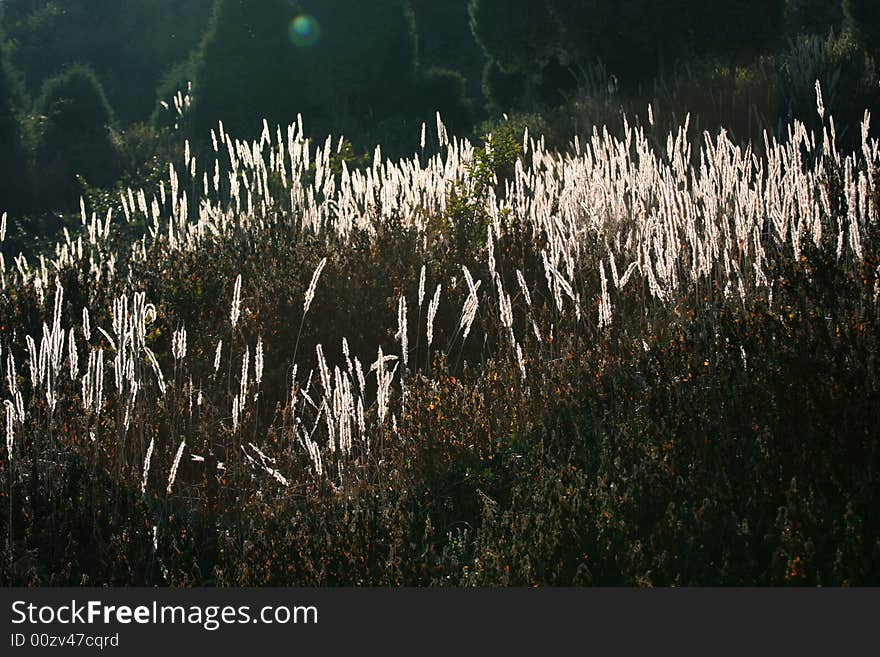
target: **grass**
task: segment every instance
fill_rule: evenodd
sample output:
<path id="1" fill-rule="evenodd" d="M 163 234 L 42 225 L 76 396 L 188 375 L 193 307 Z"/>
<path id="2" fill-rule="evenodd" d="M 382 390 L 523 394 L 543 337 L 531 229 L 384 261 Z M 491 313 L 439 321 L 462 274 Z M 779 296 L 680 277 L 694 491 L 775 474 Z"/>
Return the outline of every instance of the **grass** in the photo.
<path id="1" fill-rule="evenodd" d="M 796 122 L 789 139 L 752 156 L 722 134 L 696 137 L 683 128 L 666 133 L 630 123 L 617 138 L 597 128 L 590 140 L 557 152 L 503 129 L 481 145 L 440 137 L 429 154 L 350 167 L 334 159 L 334 141 L 315 147 L 292 126 L 247 145 L 219 132 L 218 149 L 172 172 L 153 213 L 131 208 L 130 224 L 105 225 L 84 211 L 81 247 L 75 234 L 44 264 L 8 268 L 0 303 L 4 399 L 24 407 L 12 420 L 13 443 L 0 460 L 2 584 L 280 585 L 548 585 L 877 584 L 880 573 L 878 518 L 878 217 L 878 142 L 843 154 Z M 479 282 L 477 316 L 465 340 L 460 317 L 471 291 L 466 275 Z M 443 285 L 430 349 L 424 323 L 436 284 Z M 399 299 L 406 299 L 408 366 L 403 365 Z M 229 312 L 237 276 L 241 278 L 241 316 L 233 327 Z M 253 366 L 258 340 L 266 351 L 262 382 L 255 385 Z M 186 357 L 172 358 L 172 335 L 186 328 Z M 303 305 L 315 271 L 326 260 L 306 315 Z M 116 239 L 139 224 L 148 227 L 143 240 Z M 84 307 L 92 320 L 88 339 L 81 326 Z M 213 189 L 214 158 L 223 172 Z M 78 365 L 71 375 L 70 340 Z M 161 392 L 153 357 L 167 387 Z M 213 363 L 222 338 L 220 368 Z"/>

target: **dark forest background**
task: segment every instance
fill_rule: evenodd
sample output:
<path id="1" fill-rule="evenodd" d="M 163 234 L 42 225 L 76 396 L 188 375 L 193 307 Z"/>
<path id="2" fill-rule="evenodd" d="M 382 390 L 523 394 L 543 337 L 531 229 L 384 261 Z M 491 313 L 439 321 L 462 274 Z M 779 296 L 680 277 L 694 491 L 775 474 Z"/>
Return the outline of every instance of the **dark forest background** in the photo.
<path id="1" fill-rule="evenodd" d="M 819 78 L 843 139 L 855 134 L 865 108 L 877 107 L 880 46 L 880 4 L 874 0 L 673 0 L 371 0 L 0 0 L 0 208 L 17 218 L 10 235 L 16 245 L 27 249 L 43 236 L 56 234 L 66 212 L 77 211 L 81 195 L 96 204 L 116 188 L 148 186 L 163 170 L 184 139 L 204 148 L 219 119 L 236 137 L 258 136 L 264 117 L 271 125 L 292 123 L 301 112 L 307 131 L 318 139 L 331 132 L 348 138 L 346 154 L 355 160 L 381 142 L 386 155 L 411 154 L 423 121 L 431 125 L 438 110 L 452 134 L 481 136 L 503 121 L 539 132 L 563 146 L 575 134 L 590 134 L 594 125 L 615 124 L 622 110 L 645 116 L 648 102 L 659 120 L 674 125 L 688 113 L 699 130 L 725 126 L 739 141 L 760 140 L 764 129 L 780 132 L 790 119 L 815 117 L 815 81 Z"/>

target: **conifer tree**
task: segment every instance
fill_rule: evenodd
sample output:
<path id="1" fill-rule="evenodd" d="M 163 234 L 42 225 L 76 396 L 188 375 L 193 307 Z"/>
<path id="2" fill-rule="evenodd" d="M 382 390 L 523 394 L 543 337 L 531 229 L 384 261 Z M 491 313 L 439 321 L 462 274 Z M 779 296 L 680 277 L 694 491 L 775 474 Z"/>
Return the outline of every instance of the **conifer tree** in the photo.
<path id="1" fill-rule="evenodd" d="M 415 16 L 418 37 L 419 55 L 419 64 L 422 69 L 443 68 L 457 71 L 466 77 L 466 87 L 470 96 L 478 96 L 480 92 L 481 77 L 486 55 L 475 39 L 471 30 L 468 9 L 468 0 L 409 0 Z"/>
<path id="2" fill-rule="evenodd" d="M 207 139 L 208 132 L 221 120 L 232 133 L 244 137 L 260 132 L 261 119 L 266 118 L 270 123 L 290 121 L 290 111 L 301 104 L 298 92 L 302 87 L 302 72 L 292 67 L 288 27 L 293 12 L 286 0 L 217 0 L 209 29 L 203 42 L 195 71 L 194 102 L 192 120 L 196 135 L 201 140 Z M 305 112 L 308 108 L 299 106 L 299 110 Z"/>
<path id="3" fill-rule="evenodd" d="M 562 39 L 562 48 L 571 62 L 580 65 L 589 65 L 598 60 L 625 85 L 632 85 L 662 75 L 687 51 L 689 40 L 689 15 L 688 0 L 549 0 L 548 4 L 559 26 Z"/>
<path id="4" fill-rule="evenodd" d="M 9 39 L 14 45 L 11 55 L 15 66 L 22 71 L 29 90 L 36 98 L 43 82 L 74 61 L 89 65 L 100 79 L 106 94 L 118 118 L 125 123 L 147 119 L 153 107 L 155 89 L 161 76 L 177 62 L 184 59 L 198 44 L 206 29 L 212 0 L 16 0 L 1 0 L 4 7 L 4 25 Z"/>
<path id="5" fill-rule="evenodd" d="M 417 86 L 416 103 L 413 108 L 417 110 L 416 118 L 425 121 L 430 121 L 438 111 L 446 127 L 453 134 L 465 134 L 473 126 L 474 118 L 473 106 L 467 95 L 465 78 L 460 73 L 446 69 L 433 68 L 424 71 Z"/>
<path id="6" fill-rule="evenodd" d="M 47 81 L 35 106 L 35 111 L 43 120 L 43 127 L 36 154 L 37 165 L 40 173 L 37 179 L 39 195 L 48 207 L 72 203 L 80 196 L 80 190 L 76 176 L 81 176 L 90 184 L 100 186 L 110 184 L 115 178 L 119 166 L 118 153 L 111 134 L 115 119 L 100 82 L 88 66 L 74 65 Z"/>

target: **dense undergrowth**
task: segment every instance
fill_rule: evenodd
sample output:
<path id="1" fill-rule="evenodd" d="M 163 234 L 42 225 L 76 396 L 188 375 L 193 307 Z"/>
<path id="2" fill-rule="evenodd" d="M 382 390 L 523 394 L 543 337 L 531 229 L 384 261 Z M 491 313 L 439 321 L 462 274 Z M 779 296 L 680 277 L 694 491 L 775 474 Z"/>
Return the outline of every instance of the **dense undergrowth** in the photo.
<path id="1" fill-rule="evenodd" d="M 245 210 L 233 187 L 217 205 L 189 203 L 214 230 L 186 231 L 175 203 L 169 229 L 131 249 L 100 238 L 100 220 L 82 255 L 58 254 L 57 274 L 10 270 L 0 302 L 7 421 L 12 427 L 0 466 L 0 582 L 6 585 L 129 584 L 164 585 L 859 585 L 880 583 L 880 424 L 878 276 L 877 151 L 845 158 L 820 149 L 784 169 L 809 176 L 817 216 L 793 246 L 793 225 L 780 230 L 772 199 L 742 239 L 710 229 L 742 221 L 745 189 L 768 195 L 774 168 L 742 169 L 713 209 L 697 199 L 699 235 L 666 242 L 670 260 L 649 245 L 657 226 L 690 214 L 636 172 L 649 156 L 632 133 L 613 162 L 597 132 L 593 146 L 556 156 L 503 135 L 478 148 L 445 144 L 452 154 L 433 160 L 438 179 L 408 178 L 440 194 L 417 205 L 376 188 L 357 198 L 376 201 L 351 222 L 343 193 L 305 161 L 304 199 Z M 289 191 L 271 166 L 231 164 L 255 199 L 283 198 Z M 603 200 L 598 180 L 571 173 L 581 158 L 626 186 L 629 216 Z M 113 302 L 140 291 L 152 303 L 130 333 L 109 327 L 130 312 Z M 681 198 L 699 199 L 697 178 L 737 154 L 733 145 L 696 164 Z M 675 176 L 690 146 L 677 142 L 667 150 L 665 176 Z M 370 170 L 387 183 L 403 171 L 377 161 Z M 313 218 L 332 199 L 347 212 Z M 25 337 L 42 333 L 45 346 L 25 349 Z M 465 320 L 470 299 L 479 299 L 472 325 Z M 617 177 L 612 168 L 628 161 L 637 167 Z M 689 254 L 717 240 L 704 258 Z M 346 167 L 329 177 L 342 185 Z M 94 391 L 100 358 L 101 393 Z"/>

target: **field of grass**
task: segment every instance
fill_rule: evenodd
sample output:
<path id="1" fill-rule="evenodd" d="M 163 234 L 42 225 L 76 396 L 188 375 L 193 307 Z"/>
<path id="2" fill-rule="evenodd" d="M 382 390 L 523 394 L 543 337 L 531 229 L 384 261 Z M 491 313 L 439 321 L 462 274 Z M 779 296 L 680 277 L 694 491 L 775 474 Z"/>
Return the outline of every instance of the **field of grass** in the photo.
<path id="1" fill-rule="evenodd" d="M 782 143 L 770 138 L 754 153 L 721 134 L 694 134 L 687 124 L 668 134 L 630 118 L 615 134 L 602 128 L 558 153 L 536 136 L 501 128 L 478 145 L 450 137 L 441 123 L 425 127 L 410 159 L 351 163 L 341 142 L 309 143 L 300 125 L 266 129 L 256 143 L 239 142 L 217 125 L 208 152 L 195 154 L 184 144 L 160 186 L 121 194 L 101 215 L 83 204 L 81 230 L 65 233 L 52 254 L 31 262 L 5 254 L 0 302 L 0 363 L 6 432 L 0 465 L 0 585 L 543 585 L 880 584 L 880 362 L 880 149 L 866 113 L 860 149 L 840 153 L 830 116 L 819 135 L 794 122 Z"/>

